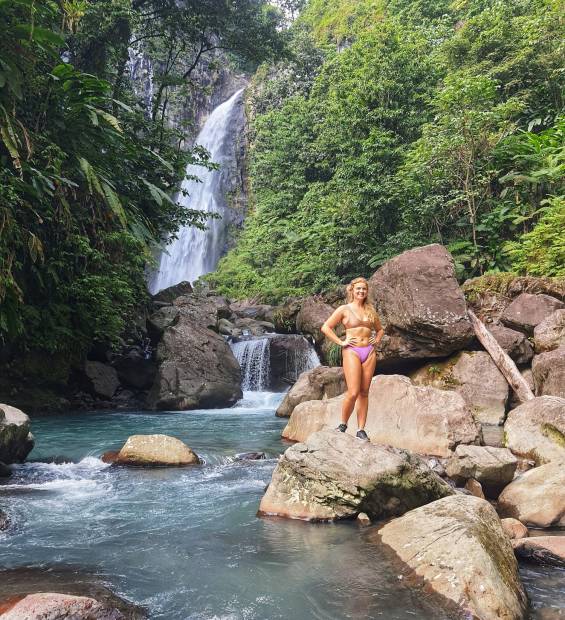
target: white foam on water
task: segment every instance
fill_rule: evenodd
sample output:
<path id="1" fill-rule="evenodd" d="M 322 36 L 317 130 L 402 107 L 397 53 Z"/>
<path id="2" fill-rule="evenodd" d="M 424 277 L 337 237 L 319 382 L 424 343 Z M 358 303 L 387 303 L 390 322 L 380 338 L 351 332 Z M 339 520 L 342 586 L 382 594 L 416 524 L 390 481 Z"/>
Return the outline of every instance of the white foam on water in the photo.
<path id="1" fill-rule="evenodd" d="M 231 410 L 232 412 L 235 410 L 244 410 L 249 411 L 270 409 L 275 410 L 283 399 L 284 393 L 280 392 L 258 391 L 243 391 L 243 398 L 238 401 Z"/>

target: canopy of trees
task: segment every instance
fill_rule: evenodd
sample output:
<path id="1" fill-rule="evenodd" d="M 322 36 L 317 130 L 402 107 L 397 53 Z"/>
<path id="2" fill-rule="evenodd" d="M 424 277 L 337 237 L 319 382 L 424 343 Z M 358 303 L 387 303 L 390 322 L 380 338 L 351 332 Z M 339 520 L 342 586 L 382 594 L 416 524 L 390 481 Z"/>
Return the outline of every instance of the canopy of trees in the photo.
<path id="1" fill-rule="evenodd" d="M 549 276 L 565 275 L 565 167 L 563 97 L 565 56 L 563 2 L 549 0 L 310 0 L 293 26 L 292 58 L 273 65 L 263 65 L 256 74 L 248 103 L 252 115 L 250 181 L 253 209 L 237 244 L 209 279 L 229 295 L 274 300 L 320 290 L 361 274 L 367 275 L 386 259 L 410 247 L 440 241 L 452 251 L 461 277 L 506 270 Z"/>

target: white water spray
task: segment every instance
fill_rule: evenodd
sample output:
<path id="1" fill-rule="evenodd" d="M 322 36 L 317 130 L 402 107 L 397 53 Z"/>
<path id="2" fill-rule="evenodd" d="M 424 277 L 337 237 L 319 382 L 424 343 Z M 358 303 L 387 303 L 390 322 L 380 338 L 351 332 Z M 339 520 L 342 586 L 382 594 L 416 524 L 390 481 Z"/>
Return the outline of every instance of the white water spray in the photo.
<path id="1" fill-rule="evenodd" d="M 225 248 L 228 222 L 225 213 L 227 205 L 222 190 L 223 169 L 228 162 L 230 129 L 238 112 L 238 108 L 243 88 L 213 111 L 196 139 L 196 143 L 204 147 L 210 153 L 211 161 L 220 165 L 219 170 L 205 170 L 201 166 L 191 165 L 187 166 L 186 175 L 198 177 L 199 181 L 187 179 L 182 182 L 182 189 L 188 195 L 179 194 L 178 201 L 184 206 L 207 213 L 220 215 L 220 219 L 210 219 L 207 223 L 207 229 L 203 231 L 191 226 L 186 226 L 179 231 L 177 239 L 170 243 L 160 257 L 158 267 L 149 280 L 149 289 L 152 294 L 183 281 L 193 282 L 199 277 L 214 270 Z"/>

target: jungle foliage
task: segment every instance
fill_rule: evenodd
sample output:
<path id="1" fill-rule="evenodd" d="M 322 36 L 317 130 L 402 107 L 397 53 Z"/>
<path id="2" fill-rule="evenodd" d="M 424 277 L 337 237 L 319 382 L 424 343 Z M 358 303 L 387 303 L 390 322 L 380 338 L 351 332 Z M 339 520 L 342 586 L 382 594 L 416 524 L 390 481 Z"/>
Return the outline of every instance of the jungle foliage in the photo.
<path id="1" fill-rule="evenodd" d="M 181 81 L 191 87 L 191 72 L 210 49 L 223 48 L 243 62 L 254 62 L 279 55 L 284 46 L 280 14 L 263 0 L 33 0 L 0 0 L 0 353 L 37 349 L 58 354 L 84 355 L 95 342 L 115 342 L 132 323 L 147 297 L 144 274 L 151 257 L 151 248 L 176 232 L 181 224 L 203 225 L 198 213 L 178 206 L 172 198 L 189 162 L 208 165 L 207 154 L 196 148 L 185 152 L 178 147 L 184 136 L 169 127 L 166 117 L 167 92 Z M 155 76 L 155 95 L 149 110 L 136 95 L 126 73 L 129 50 L 134 40 L 151 42 L 160 69 Z M 175 59 L 183 58 L 183 74 Z"/>
<path id="2" fill-rule="evenodd" d="M 411 247 L 440 241 L 452 251 L 461 278 L 489 272 L 510 271 L 552 276 L 565 274 L 565 168 L 563 98 L 565 56 L 563 3 L 558 0 L 363 0 L 309 0 L 293 29 L 292 58 L 274 65 L 265 65 L 257 72 L 248 102 L 251 119 L 250 183 L 253 208 L 237 245 L 209 279 L 228 295 L 277 301 L 288 295 L 310 293 L 372 271 L 391 256 Z"/>

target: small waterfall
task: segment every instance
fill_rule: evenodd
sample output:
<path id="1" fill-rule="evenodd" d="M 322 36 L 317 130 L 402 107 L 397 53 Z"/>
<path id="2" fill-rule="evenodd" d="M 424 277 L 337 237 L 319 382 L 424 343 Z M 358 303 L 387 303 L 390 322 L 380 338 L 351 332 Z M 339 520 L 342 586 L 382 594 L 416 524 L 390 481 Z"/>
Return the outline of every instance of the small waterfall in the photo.
<path id="1" fill-rule="evenodd" d="M 230 137 L 232 139 L 233 122 L 238 112 L 238 106 L 243 88 L 214 110 L 204 125 L 196 140 L 196 144 L 200 145 L 208 151 L 212 162 L 219 164 L 220 168 L 216 170 L 205 170 L 201 166 L 189 165 L 186 171 L 188 178 L 183 181 L 178 200 L 186 207 L 212 214 L 218 214 L 220 218 L 210 218 L 207 229 L 202 230 L 189 226 L 182 228 L 179 232 L 177 238 L 170 243 L 160 257 L 158 267 L 149 280 L 149 289 L 152 294 L 183 281 L 193 282 L 199 277 L 214 270 L 225 249 L 228 224 L 226 199 L 223 191 L 225 171 L 229 164 Z"/>
<path id="2" fill-rule="evenodd" d="M 153 97 L 153 77 L 154 73 L 152 60 L 143 51 L 139 46 L 130 46 L 128 49 L 128 57 L 127 68 L 133 87 L 135 94 L 141 98 L 143 102 L 147 116 L 151 117 L 152 113 Z"/>
<path id="3" fill-rule="evenodd" d="M 320 361 L 313 347 L 303 336 L 291 335 L 270 334 L 259 338 L 252 338 L 231 344 L 232 350 L 242 369 L 242 391 L 263 391 L 270 388 L 281 389 L 286 385 L 294 383 L 302 372 L 309 370 L 320 365 Z M 288 347 L 288 341 L 293 342 L 293 346 Z M 287 346 L 281 346 L 281 342 L 286 342 Z"/>
<path id="4" fill-rule="evenodd" d="M 270 350 L 268 338 L 255 339 L 237 342 L 231 345 L 232 350 L 242 369 L 242 391 L 263 391 L 267 390 L 270 384 Z"/>

